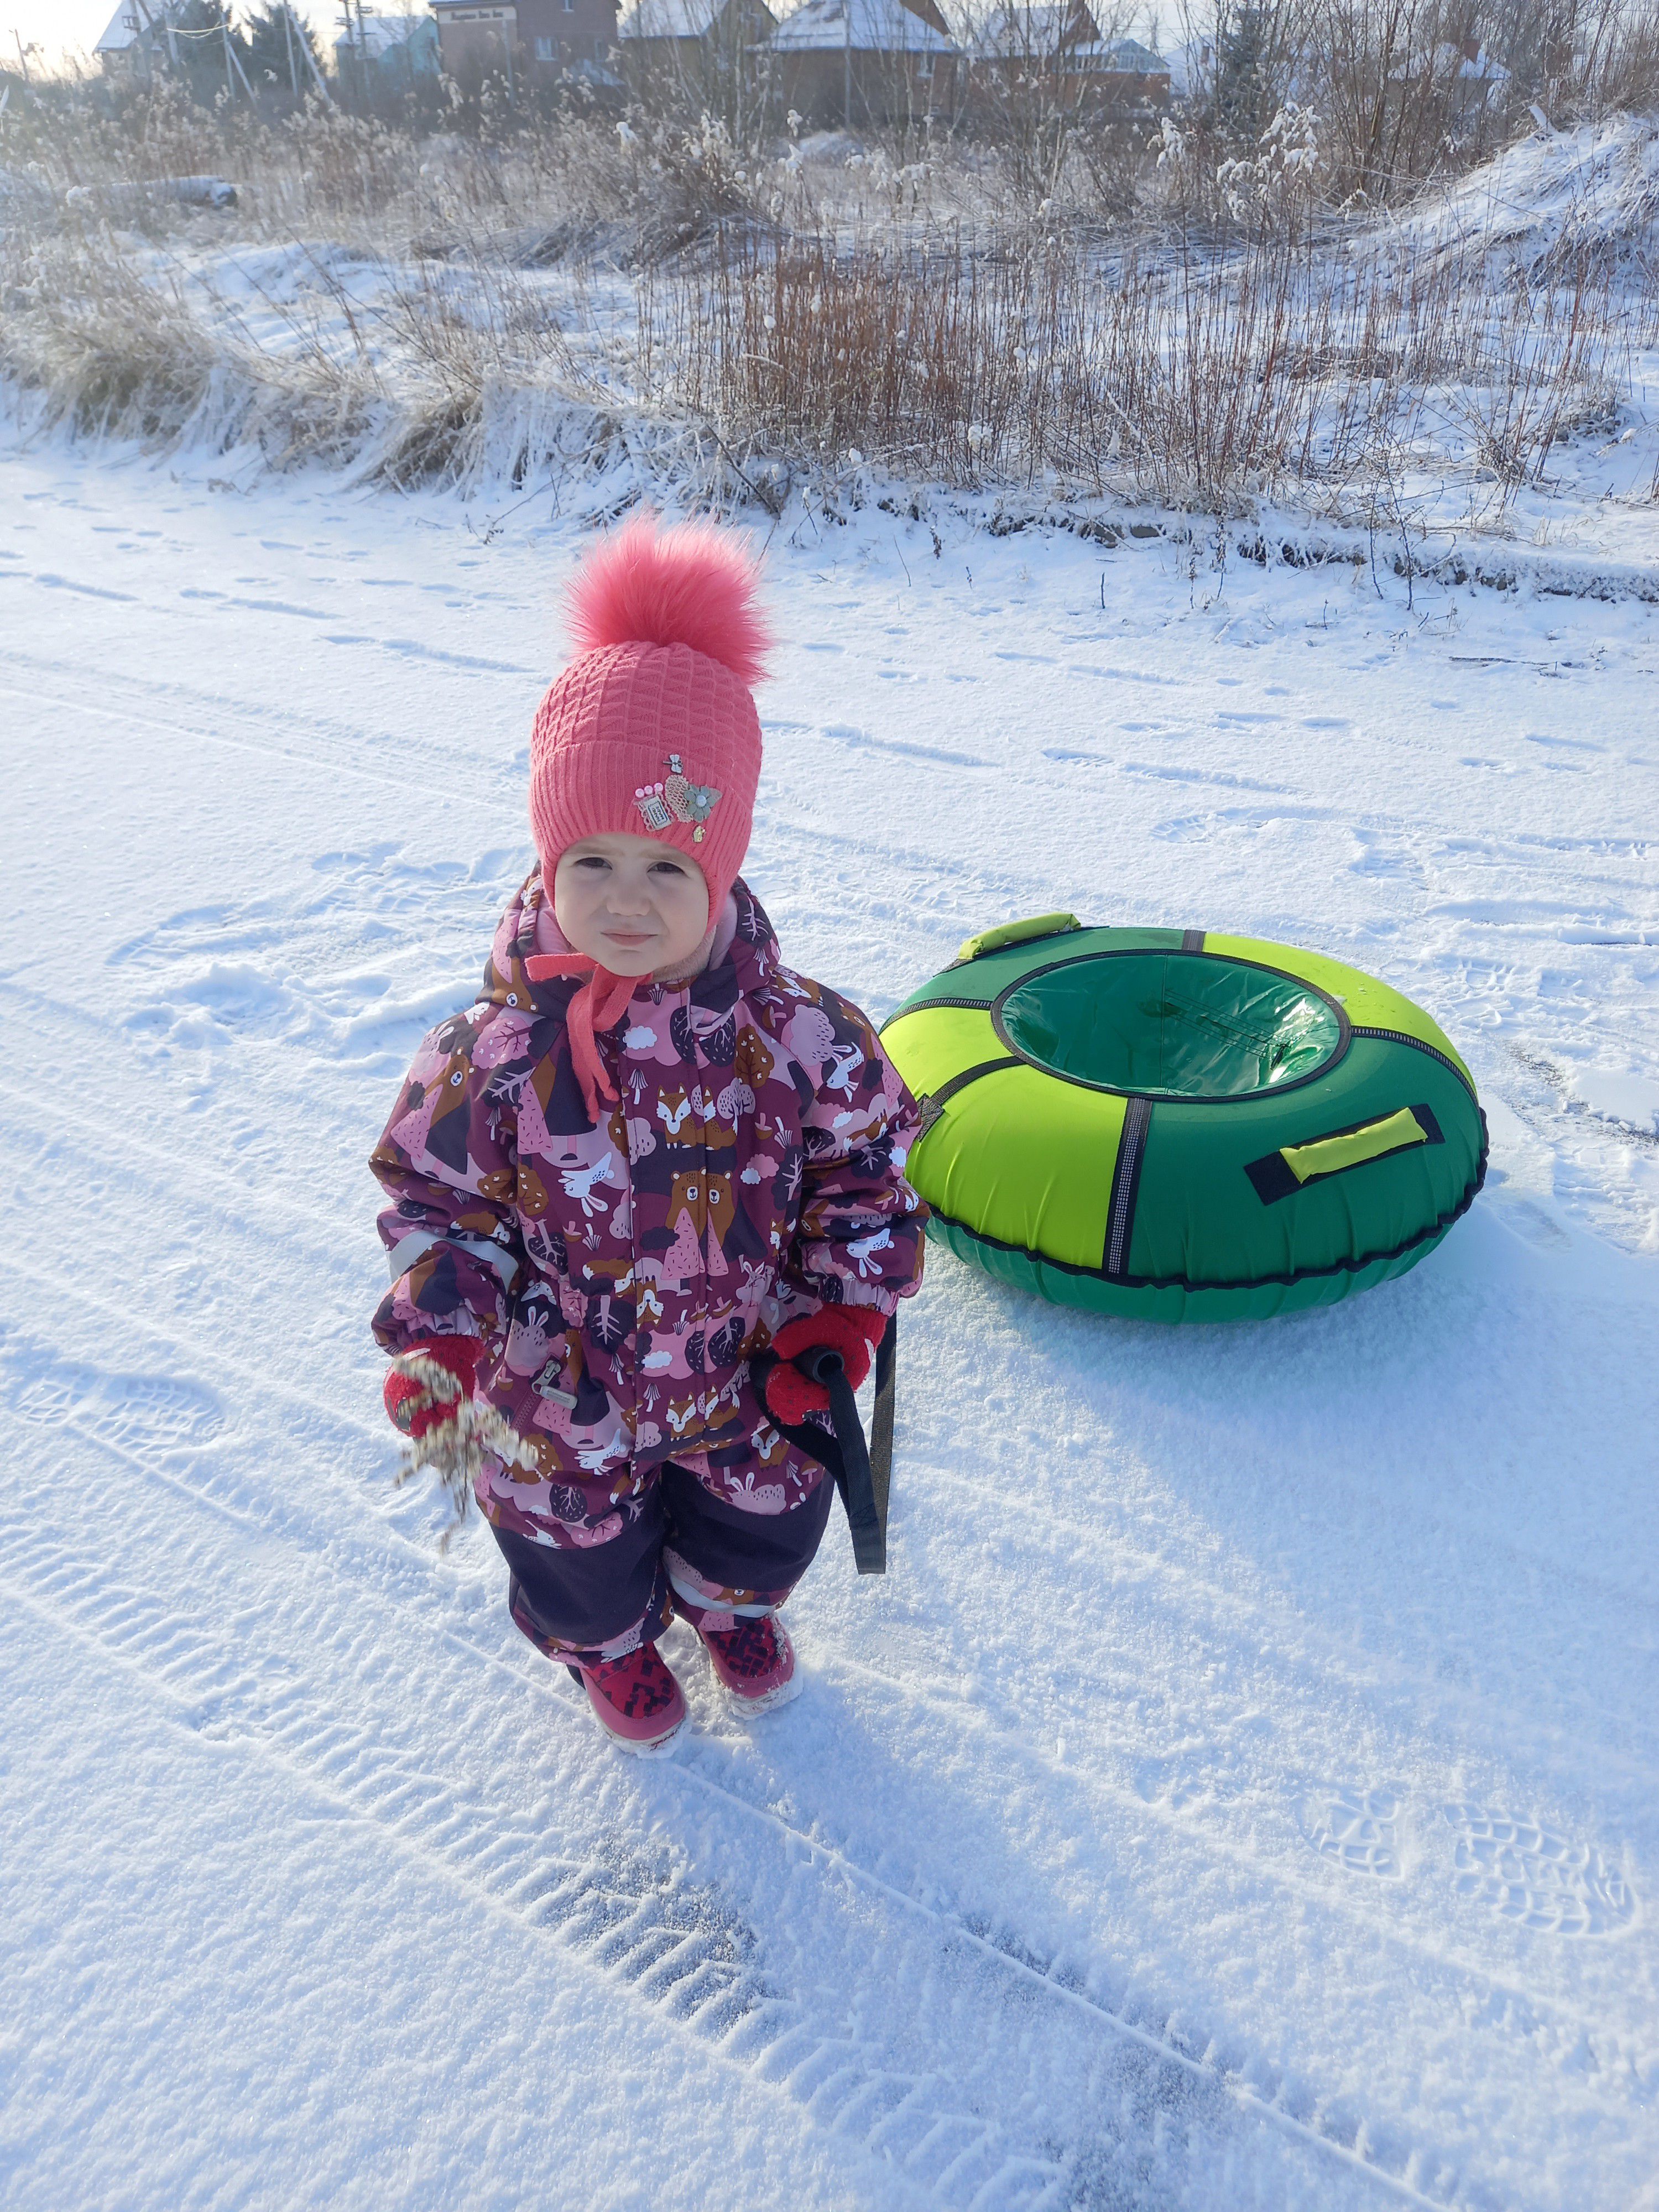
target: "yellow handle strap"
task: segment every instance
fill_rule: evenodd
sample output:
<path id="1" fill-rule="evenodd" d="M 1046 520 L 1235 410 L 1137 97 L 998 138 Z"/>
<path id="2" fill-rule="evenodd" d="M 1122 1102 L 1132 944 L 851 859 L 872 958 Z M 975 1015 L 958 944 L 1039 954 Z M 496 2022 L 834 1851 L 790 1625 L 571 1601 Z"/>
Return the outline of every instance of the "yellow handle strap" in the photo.
<path id="1" fill-rule="evenodd" d="M 958 950 L 957 962 L 969 962 L 988 953 L 1024 941 L 1079 929 L 1082 926 L 1075 915 L 1066 912 L 1055 912 L 1032 918 L 998 926 L 966 939 Z"/>
<path id="2" fill-rule="evenodd" d="M 1317 1176 L 1326 1176 L 1410 1146 L 1428 1142 L 1427 1134 L 1410 1109 L 1404 1109 L 1357 1130 L 1296 1146 L 1281 1148 L 1280 1155 L 1299 1185 Z"/>

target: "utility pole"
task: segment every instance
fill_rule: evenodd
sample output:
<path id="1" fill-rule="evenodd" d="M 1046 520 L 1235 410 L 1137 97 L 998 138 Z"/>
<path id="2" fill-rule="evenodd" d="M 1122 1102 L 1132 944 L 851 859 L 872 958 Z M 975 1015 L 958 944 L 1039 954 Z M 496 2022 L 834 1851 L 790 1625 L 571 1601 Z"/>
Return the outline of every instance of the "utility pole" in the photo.
<path id="1" fill-rule="evenodd" d="M 325 79 L 309 38 L 301 27 L 296 41 L 320 94 L 331 102 L 332 95 Z M 284 0 L 284 9 L 292 36 L 295 28 L 291 0 Z"/>
<path id="2" fill-rule="evenodd" d="M 342 23 L 345 36 L 344 42 L 356 82 L 354 88 L 360 98 L 367 94 L 367 82 L 365 59 L 366 40 L 362 21 L 362 0 L 357 0 L 356 13 L 354 17 L 353 0 L 343 0 Z"/>
<path id="3" fill-rule="evenodd" d="M 154 82 L 153 57 L 156 50 L 157 26 L 155 17 L 146 0 L 131 0 L 141 32 L 140 47 L 143 58 L 145 81 L 148 85 Z M 176 68 L 177 56 L 173 40 L 170 0 L 163 0 L 162 27 L 166 31 L 167 59 Z M 148 40 L 143 39 L 141 33 L 146 30 L 150 34 Z"/>
<path id="4" fill-rule="evenodd" d="M 844 30 L 844 130 L 850 135 L 852 125 L 851 21 L 852 0 L 842 0 Z"/>
<path id="5" fill-rule="evenodd" d="M 303 27 L 296 24 L 291 0 L 282 0 L 291 78 L 296 98 L 300 90 L 296 54 L 302 58 L 320 95 L 331 101 L 332 95 L 320 70 L 314 51 Z"/>
<path id="6" fill-rule="evenodd" d="M 173 0 L 159 0 L 161 16 L 160 26 L 148 0 L 133 0 L 133 3 L 143 25 L 150 33 L 150 40 L 144 49 L 148 77 L 149 59 L 159 34 L 165 34 L 167 61 L 173 69 L 177 69 L 179 61 L 173 15 Z"/>
<path id="7" fill-rule="evenodd" d="M 244 93 L 251 103 L 253 98 L 252 89 L 240 63 L 234 52 L 231 38 L 231 13 L 228 0 L 225 0 L 222 19 L 222 29 L 226 64 L 227 96 L 234 99 L 236 81 L 240 81 Z"/>

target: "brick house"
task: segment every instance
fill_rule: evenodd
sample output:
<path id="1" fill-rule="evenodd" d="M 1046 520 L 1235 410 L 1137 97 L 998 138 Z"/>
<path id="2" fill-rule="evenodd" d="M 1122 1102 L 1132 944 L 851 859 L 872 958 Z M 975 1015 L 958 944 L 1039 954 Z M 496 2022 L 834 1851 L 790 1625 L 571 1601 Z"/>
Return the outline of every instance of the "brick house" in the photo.
<path id="1" fill-rule="evenodd" d="M 488 75 L 501 75 L 528 86 L 566 74 L 607 75 L 617 38 L 617 0 L 430 0 L 438 25 L 444 71 L 464 85 Z"/>
<path id="2" fill-rule="evenodd" d="M 816 123 L 850 127 L 951 114 L 955 97 L 958 51 L 936 0 L 806 0 L 782 20 L 767 43 L 782 106 Z"/>
<path id="3" fill-rule="evenodd" d="M 694 73 L 708 53 L 730 47 L 757 46 L 776 28 L 776 18 L 763 0 L 633 0 L 618 21 L 618 39 L 621 53 L 651 65 L 673 65 Z"/>
<path id="4" fill-rule="evenodd" d="M 1169 104 L 1170 70 L 1162 57 L 1130 38 L 1103 40 L 1097 22 L 1084 0 L 1006 0 L 963 35 L 967 104 L 994 102 L 1042 79 L 1061 104 L 1108 115 L 1127 115 Z"/>
<path id="5" fill-rule="evenodd" d="M 744 119 L 762 97 L 766 64 L 764 47 L 778 21 L 764 0 L 632 0 L 617 24 L 617 56 L 624 80 L 636 94 L 647 99 L 669 94 L 735 125 Z"/>
<path id="6" fill-rule="evenodd" d="M 1086 74 L 1089 101 L 1097 111 L 1127 116 L 1169 107 L 1173 78 L 1169 61 L 1133 38 L 1125 37 L 1105 40 L 1079 52 L 1079 59 Z"/>

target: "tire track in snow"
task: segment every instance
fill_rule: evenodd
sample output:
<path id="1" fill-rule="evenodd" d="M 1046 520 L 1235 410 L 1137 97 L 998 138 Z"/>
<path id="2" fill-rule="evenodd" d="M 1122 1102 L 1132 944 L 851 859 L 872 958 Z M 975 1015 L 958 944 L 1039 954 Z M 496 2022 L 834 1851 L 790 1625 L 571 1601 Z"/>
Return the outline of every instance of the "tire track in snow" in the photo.
<path id="1" fill-rule="evenodd" d="M 1659 1725 L 1579 1694 L 1518 1718 L 1507 1695 L 1411 1670 L 1405 1661 L 1393 1676 L 1380 1677 L 1376 1656 L 1305 1615 L 1274 1615 L 1253 1597 L 1209 1579 L 1189 1559 L 1176 1562 L 1137 1543 L 1132 1535 L 1117 1534 L 1111 1546 L 1115 1564 L 1140 1584 L 1156 1583 L 1160 1604 L 1173 1612 L 1190 1612 L 1214 1628 L 1232 1627 L 1249 1636 L 1258 1664 L 1267 1667 L 1273 1644 L 1293 1642 L 1317 1651 L 1318 1668 L 1282 1667 L 1281 1680 L 1308 1680 L 1319 1697 L 1333 1675 L 1354 1699 L 1372 1705 L 1383 1697 L 1409 1694 L 1464 1717 L 1480 1714 L 1491 1724 L 1478 1733 L 1483 1746 L 1503 1740 L 1513 1747 L 1529 1729 L 1536 1756 L 1559 1753 L 1562 1713 L 1570 1710 L 1577 1720 L 1609 1724 L 1624 1741 L 1616 1752 L 1604 1740 L 1596 1745 L 1596 1771 L 1604 1776 L 1613 1770 L 1630 1786 L 1644 1785 L 1659 1755 Z M 1012 1527 L 1049 1540 L 1068 1538 L 1081 1556 L 1101 1541 L 1100 1532 L 1046 1501 L 1039 1507 L 1006 1492 L 997 1501 L 998 1516 Z M 1618 1582 L 1555 1565 L 1556 1576 L 1628 1609 L 1633 1616 L 1659 1617 L 1659 1603 L 1632 1592 Z M 983 1503 L 982 1484 L 946 1463 L 914 1455 L 908 1462 L 915 1476 L 953 1492 L 970 1509 Z M 1458 1531 L 1459 1542 L 1472 1547 L 1483 1540 L 1466 1528 Z M 1188 1595 L 1202 1598 L 1202 1607 L 1183 1604 Z"/>
<path id="2" fill-rule="evenodd" d="M 345 760 L 316 754 L 292 743 L 246 735 L 235 736 L 207 722 L 179 723 L 127 707 L 109 707 L 81 696 L 54 697 L 38 689 L 27 692 L 0 685 L 0 696 L 28 704 L 51 706 L 60 712 L 81 714 L 131 728 L 142 726 L 196 745 L 207 744 L 277 762 L 289 763 L 324 771 L 330 776 L 343 776 L 384 789 L 387 769 L 361 767 Z M 469 794 L 463 785 L 447 797 L 446 806 L 470 803 L 480 807 L 494 804 L 481 795 Z M 217 704 L 213 710 L 214 720 L 222 721 L 237 711 Z"/>
<path id="3" fill-rule="evenodd" d="M 225 1649 L 223 1632 L 37 1525 L 0 1524 L 0 1585 L 13 1599 L 116 1659 L 204 1740 L 278 1762 L 343 1810 L 376 1820 L 404 1849 L 483 1893 L 527 1932 L 557 1942 L 746 2071 L 783 2092 L 818 2126 L 852 2135 L 937 2203 L 983 2212 L 1037 2212 L 1038 2206 L 1173 2201 L 1121 2193 L 1128 2169 L 1146 2165 L 1150 2145 L 1113 2128 L 1110 2115 L 1086 2143 L 1091 2179 L 1042 2130 L 1021 2139 L 1000 2119 L 957 2103 L 939 2072 L 908 2074 L 881 2063 L 866 2038 L 826 2032 L 767 1972 L 756 1915 L 738 1911 L 715 1889 L 618 1846 L 600 1856 L 571 1856 L 532 1823 L 491 1809 L 488 1818 L 416 1755 L 389 1744 L 374 1729 L 341 1721 L 319 1687 L 270 1678 Z M 1163 2117 L 1160 2188 L 1197 2179 L 1237 2114 L 1212 2069 L 1091 2005 L 1097 2025 L 1110 2025 L 1131 2051 L 1112 2071 L 1121 2122 L 1150 2103 Z M 889 1973 L 910 1983 L 963 2034 L 988 2024 L 979 1990 L 935 1958 L 917 1961 L 915 1942 L 901 1939 L 884 1948 Z M 1287 2116 L 1261 2109 L 1405 2202 L 1444 2206 Z M 1034 1970 L 971 1936 L 997 1965 L 1088 2006 Z M 785 1856 L 830 1856 L 803 1838 L 782 1835 Z M 1182 2171 L 1194 2150 L 1200 2160 L 1191 2178 Z"/>
<path id="4" fill-rule="evenodd" d="M 1608 2037 L 1594 2014 L 1518 1984 L 1445 1941 L 1442 1932 L 1423 1933 L 1375 1912 L 1364 1892 L 1335 1899 L 1323 1888 L 1311 1887 L 1289 1862 L 1275 1863 L 1223 1830 L 1215 1820 L 1196 1818 L 1179 1805 L 1149 1801 L 1127 1778 L 1052 1767 L 1032 1750 L 1028 1730 L 1002 1726 L 977 1706 L 964 1711 L 952 1701 L 896 1680 L 838 1652 L 824 1662 L 828 1675 L 863 1675 L 881 1682 L 884 1694 L 920 1716 L 942 1717 L 955 1733 L 967 1728 L 994 1749 L 1006 1788 L 1030 1789 L 1033 1762 L 1052 1789 L 1062 1782 L 1083 1798 L 1096 1802 L 1108 1819 L 1152 1821 L 1213 1857 L 1229 1862 L 1248 1877 L 1269 1879 L 1288 1896 L 1334 1911 L 1436 1967 L 1449 1967 L 1507 2002 L 1536 2008 L 1540 2003 L 1577 2026 L 1562 2033 L 1593 2034 L 1604 2047 Z M 317 1446 L 318 1414 L 329 1411 L 313 1395 L 238 1364 L 220 1347 L 216 1364 L 242 1383 L 248 1395 L 285 1402 L 294 1412 L 280 1422 L 303 1451 Z M 338 1531 L 308 1507 L 301 1510 L 317 1550 L 344 1545 L 370 1572 L 372 1546 L 355 1525 Z M 377 1424 L 337 1415 L 322 1425 L 343 1443 L 374 1444 L 381 1436 Z M 149 1321 L 143 1332 L 159 1339 L 173 1371 L 188 1364 L 190 1347 Z M 80 1299 L 100 1306 L 109 1322 L 121 1328 L 130 1318 L 82 1288 Z M 1285 1810 L 1300 1831 L 1301 1802 L 1292 1791 Z M 405 1535 L 414 1558 L 426 1564 L 419 1541 Z M 193 1496 L 187 1486 L 167 1477 L 186 1499 Z M 223 1510 L 247 1525 L 247 1516 L 234 1506 Z"/>
<path id="5" fill-rule="evenodd" d="M 77 670 L 57 658 L 33 654 L 9 645 L 0 648 L 0 670 L 9 670 L 28 685 L 0 684 L 0 694 L 26 703 L 143 725 L 191 743 L 217 738 L 252 752 L 369 781 L 383 788 L 389 775 L 408 775 L 411 763 L 423 763 L 450 776 L 450 797 L 470 796 L 472 804 L 494 805 L 498 802 L 477 788 L 486 775 L 499 782 L 502 795 L 522 799 L 512 757 L 464 741 L 449 743 L 425 730 L 382 731 L 354 720 L 309 712 L 284 702 L 278 706 L 141 675 L 129 667 L 100 667 L 95 684 L 84 682 Z M 241 734 L 233 740 L 219 726 L 236 724 Z M 295 743 L 296 731 L 312 743 Z"/>
<path id="6" fill-rule="evenodd" d="M 73 1561 L 60 1547 L 27 1547 L 0 1532 L 0 1591 L 61 1634 L 76 1636 L 135 1678 L 149 1697 L 202 1740 L 282 1767 L 297 1787 L 350 1817 L 372 1820 L 396 1849 L 486 1903 L 525 1940 L 550 1943 L 604 1977 L 616 1995 L 646 2006 L 732 2064 L 749 2085 L 777 2091 L 823 2124 L 816 2094 L 820 2076 L 858 2055 L 855 2045 L 836 2046 L 805 2030 L 798 2007 L 775 1990 L 756 1963 L 759 1938 L 712 1890 L 620 1847 L 605 1857 L 562 1856 L 527 1826 L 478 1829 L 438 1777 L 393 1757 L 374 1735 L 344 1728 L 291 1692 L 285 1702 L 256 1676 L 213 1661 L 213 1636 L 150 1594 L 106 1580 L 99 1564 Z M 859 2087 L 894 2116 L 912 2115 L 923 2156 L 897 2156 L 871 2129 L 868 2145 L 935 2203 L 966 2203 L 948 2187 L 956 2160 L 929 2160 L 924 2154 L 953 2126 L 977 2145 L 989 2132 L 969 2115 L 949 2113 L 927 2098 L 928 2083 L 875 2075 L 866 2067 Z M 1036 2203 L 1032 2192 L 1009 2189 L 975 2200 L 1016 2212 Z M 1028 2162 L 1003 2160 L 1012 2180 Z M 1051 2165 L 1039 2173 L 1045 2190 L 1057 2171 Z"/>
<path id="7" fill-rule="evenodd" d="M 1053 2160 L 1000 2150 L 998 2129 L 941 2100 L 942 2083 L 882 2069 L 854 2038 L 827 2036 L 765 1976 L 757 1933 L 709 1887 L 613 1844 L 596 1859 L 558 1852 L 540 1824 L 491 1806 L 483 1816 L 421 1754 L 339 1717 L 340 1683 L 298 1679 L 349 1641 L 359 1675 L 393 1673 L 383 1652 L 362 1652 L 362 1612 L 375 1600 L 359 1584 L 325 1612 L 335 1627 L 308 1645 L 308 1670 L 266 1607 L 236 1603 L 237 1636 L 258 1646 L 263 1666 L 228 1650 L 224 1627 L 49 1533 L 40 1522 L 0 1522 L 0 1586 L 126 1665 L 204 1739 L 275 1758 L 346 1808 L 389 1826 L 403 1843 L 484 1891 L 532 1930 L 553 1937 L 810 2109 L 817 2124 L 835 2124 L 854 2106 L 868 2108 L 872 2145 L 942 2204 L 969 2203 L 953 2181 L 970 2168 L 976 2178 L 972 2202 L 1015 2211 L 1034 2202 L 1033 2175 L 1046 2191 L 1060 2170 Z M 197 1395 L 156 1382 L 143 1402 L 103 1408 L 108 1434 L 88 1437 L 142 1473 L 155 1473 L 150 1461 L 205 1443 Z M 542 1687 L 465 1638 L 418 1624 L 428 1643 L 509 1675 L 520 1692 Z M 32 1412 L 50 1420 L 61 1411 L 64 1390 L 34 1383 Z M 187 1567 L 211 1571 L 199 1543 L 184 1556 Z M 442 1662 L 429 1647 L 419 1672 L 428 1679 Z M 395 1634 L 406 1638 L 412 1625 L 406 1614 L 396 1618 Z"/>
<path id="8" fill-rule="evenodd" d="M 752 1918 L 737 1914 L 719 1892 L 617 1848 L 599 1861 L 557 1853 L 536 1826 L 476 1822 L 445 1779 L 290 1685 L 276 1688 L 226 1653 L 214 1628 L 32 1528 L 0 1528 L 0 1589 L 127 1667 L 204 1740 L 275 1759 L 345 1810 L 377 1820 L 406 1849 L 439 1863 L 537 1932 L 553 1938 L 805 2106 L 815 2124 L 855 2131 L 939 2203 L 1005 2212 L 1049 2204 L 1121 2206 L 1188 2201 L 1161 2191 L 1202 2176 L 1208 2157 L 1228 2145 L 1230 2118 L 1267 2118 L 1398 2200 L 1437 2209 L 1468 2200 L 1449 2191 L 1432 2195 L 1374 2163 L 1355 2140 L 1346 2143 L 1275 2106 L 1212 2063 L 1121 2018 L 1014 1950 L 908 1899 L 702 1777 L 692 1777 L 742 1813 L 768 1820 L 795 1851 L 855 1877 L 933 1929 L 938 1944 L 977 1950 L 1006 1976 L 1034 1984 L 1127 2045 L 1109 2073 L 1118 2109 L 1068 2158 L 1040 2141 L 1011 2142 L 1005 2124 L 951 2105 L 940 2075 L 906 2075 L 876 2063 L 866 2040 L 828 2033 L 766 1974 Z M 975 1986 L 942 1993 L 939 1960 L 918 1960 L 904 1936 L 883 1950 L 889 1976 L 915 1985 L 933 2007 L 949 1994 L 953 2036 L 985 2035 L 987 2011 Z M 1122 2194 L 1127 2173 L 1146 2165 L 1149 2148 L 1126 2123 L 1150 2108 L 1164 2123 L 1156 2197 Z M 1230 2198 L 1228 2202 L 1330 2203 L 1328 2173 L 1316 2198 Z M 520 1680 L 518 1670 L 455 1638 L 473 1656 Z"/>
<path id="9" fill-rule="evenodd" d="M 1129 2084 L 1116 2082 L 1121 2112 L 1152 2101 L 1154 2111 L 1181 2107 L 1199 2092 L 1232 2112 L 1269 2123 L 1407 2201 L 1443 2208 L 1468 2201 L 1436 2166 L 1423 2187 L 1422 2155 L 1396 2148 L 1387 2166 L 1368 2148 L 1364 2131 L 1349 2113 L 1323 2111 L 1313 2094 L 1274 2079 L 1270 2068 L 1185 2046 L 1170 2021 L 1151 2029 L 1116 2013 L 1011 1935 L 927 1905 L 891 1886 L 817 1836 L 808 1836 L 695 1764 L 681 1764 L 677 1775 L 728 1809 L 772 1831 L 783 1851 L 802 1855 L 820 1872 L 878 1899 L 929 1932 L 928 1955 L 911 1978 L 921 1987 L 939 1976 L 935 1951 L 962 1948 L 994 1966 L 998 1979 L 1012 1979 L 1079 2014 L 1097 2035 L 1103 2032 L 1139 2054 Z M 0 1535 L 0 1572 L 24 1554 L 43 1565 L 48 1594 L 73 1591 L 96 1628 L 140 1662 L 158 1657 L 157 1673 L 178 1698 L 196 1667 L 193 1705 L 201 1730 L 229 1740 L 250 1732 L 277 1743 L 297 1766 L 309 1759 L 333 1783 L 343 1770 L 365 1779 L 353 1802 L 367 1807 L 420 1811 L 426 1827 L 447 1832 L 458 1821 L 448 1786 L 428 1772 L 418 1756 L 396 1753 L 372 1733 L 346 1729 L 322 1690 L 302 1700 L 290 1686 L 273 1704 L 254 1693 L 254 1678 L 231 1669 L 210 1625 L 180 1615 L 175 1604 L 118 1583 L 111 1591 L 107 1571 L 99 1562 L 79 1561 L 25 1528 Z M 812 2079 L 817 2102 L 835 2087 L 834 2104 L 879 2108 L 884 2130 L 916 2120 L 921 2093 L 912 2081 L 896 2101 L 886 2069 L 873 2067 L 855 2042 L 811 2034 L 792 2014 L 787 2031 L 791 2065 L 781 2080 Z M 406 1608 L 394 1616 L 398 1637 L 416 1625 L 428 1640 L 495 1672 L 568 1718 L 589 1725 L 571 1698 L 546 1697 L 549 1685 L 440 1620 L 413 1619 Z M 163 1422 L 150 1449 L 134 1449 L 137 1422 L 126 1420 L 125 1444 L 94 1432 L 84 1438 L 145 1474 L 187 1439 L 201 1449 L 191 1397 L 182 1391 L 180 1417 Z M 340 1576 L 331 1560 L 314 1561 L 349 1592 L 349 1603 L 323 1607 L 323 1623 L 352 1622 L 355 1644 L 364 1602 L 381 1602 L 355 1577 Z M 984 2009 L 975 2003 L 957 2030 L 963 2049 L 984 2039 Z M 573 1896 L 567 1859 L 532 1877 L 552 1883 L 548 1895 Z M 245 1601 L 238 1603 L 239 1626 L 274 1650 L 270 1624 L 250 1620 Z M 313 1656 L 332 1640 L 325 1625 L 301 1644 Z M 1019 2201 L 981 2190 L 971 2201 L 988 2207 Z M 986 2162 L 981 2127 L 969 2165 L 978 2175 Z M 494 1833 L 483 1847 L 492 1860 L 512 1843 Z M 1008 2154 L 1021 2165 L 1038 2155 L 1028 2144 Z M 904 1944 L 883 1946 L 889 1971 Z M 962 2115 L 951 2115 L 951 2140 L 962 2131 Z M 1098 2141 L 1089 2150 L 1097 2163 L 1107 2155 Z M 1120 2146 L 1127 2139 L 1109 2132 L 1106 2142 Z M 429 1656 L 420 1668 L 423 1678 L 434 1667 Z M 1059 2170 L 1045 2152 L 1050 2178 Z M 1206 2107 L 1212 2130 L 1218 2108 Z M 195 1503 L 182 1485 L 176 1493 Z"/>

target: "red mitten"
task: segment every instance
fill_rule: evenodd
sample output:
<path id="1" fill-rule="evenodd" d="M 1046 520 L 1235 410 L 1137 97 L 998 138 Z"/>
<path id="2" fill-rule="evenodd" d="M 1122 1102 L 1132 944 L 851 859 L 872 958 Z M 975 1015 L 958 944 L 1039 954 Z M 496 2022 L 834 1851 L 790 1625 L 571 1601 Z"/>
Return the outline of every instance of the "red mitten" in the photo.
<path id="1" fill-rule="evenodd" d="M 471 1399 L 481 1343 L 476 1337 L 446 1335 L 421 1340 L 407 1349 L 425 1355 L 448 1371 L 459 1385 L 455 1397 L 446 1401 L 427 1383 L 401 1371 L 396 1362 L 387 1375 L 383 1395 L 387 1413 L 400 1432 L 414 1440 L 422 1438 L 431 1428 L 453 1418 L 457 1402 Z"/>
<path id="2" fill-rule="evenodd" d="M 886 1316 L 870 1306 L 831 1305 L 788 1322 L 772 1340 L 770 1348 L 777 1353 L 780 1363 L 769 1376 L 765 1392 L 768 1410 L 785 1425 L 798 1425 L 809 1412 L 827 1410 L 830 1403 L 827 1386 L 804 1376 L 790 1364 L 798 1353 L 823 1346 L 839 1352 L 850 1385 L 856 1390 L 867 1376 L 873 1352 L 886 1328 Z"/>

